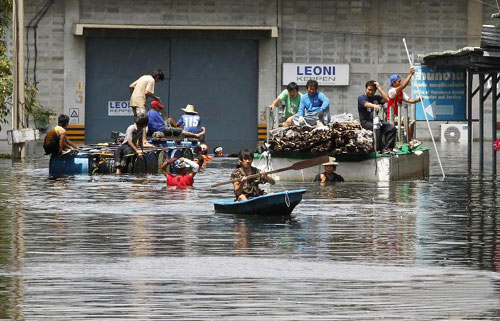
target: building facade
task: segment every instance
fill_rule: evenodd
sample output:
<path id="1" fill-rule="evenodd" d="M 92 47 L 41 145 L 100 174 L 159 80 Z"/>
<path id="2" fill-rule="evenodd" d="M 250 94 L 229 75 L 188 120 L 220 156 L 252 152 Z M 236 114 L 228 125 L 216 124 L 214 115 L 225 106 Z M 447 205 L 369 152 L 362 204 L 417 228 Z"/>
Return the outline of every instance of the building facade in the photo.
<path id="1" fill-rule="evenodd" d="M 352 113 L 357 119 L 357 97 L 364 92 L 365 81 L 372 79 L 379 81 L 385 89 L 389 87 L 389 75 L 397 73 L 405 77 L 409 70 L 407 55 L 402 41 L 403 36 L 416 63 L 422 60 L 418 56 L 428 53 L 479 45 L 482 24 L 496 24 L 490 15 L 498 11 L 496 5 L 470 0 L 443 1 L 431 0 L 322 0 L 314 1 L 292 0 L 256 0 L 251 2 L 232 0 L 203 0 L 195 1 L 159 0 L 146 1 L 122 0 L 25 0 L 26 43 L 25 58 L 27 80 L 39 82 L 39 98 L 44 106 L 70 115 L 75 139 L 84 137 L 86 143 L 107 140 L 111 131 L 124 131 L 133 118 L 129 116 L 117 116 L 121 103 L 129 100 L 128 85 L 140 76 L 158 68 L 165 70 L 166 80 L 156 85 L 156 90 L 174 120 L 182 114 L 181 108 L 191 103 L 198 110 L 207 129 L 207 140 L 213 144 L 227 146 L 228 152 L 243 147 L 253 148 L 257 143 L 259 128 L 264 128 L 269 121 L 266 108 L 283 89 L 282 68 L 287 63 L 322 64 L 345 64 L 349 66 L 348 85 L 319 87 L 331 99 L 331 114 Z M 35 50 L 34 28 L 28 24 L 44 12 L 36 27 L 36 57 Z M 424 126 L 419 126 L 418 136 L 425 138 Z M 431 127 L 439 137 L 439 122 Z"/>

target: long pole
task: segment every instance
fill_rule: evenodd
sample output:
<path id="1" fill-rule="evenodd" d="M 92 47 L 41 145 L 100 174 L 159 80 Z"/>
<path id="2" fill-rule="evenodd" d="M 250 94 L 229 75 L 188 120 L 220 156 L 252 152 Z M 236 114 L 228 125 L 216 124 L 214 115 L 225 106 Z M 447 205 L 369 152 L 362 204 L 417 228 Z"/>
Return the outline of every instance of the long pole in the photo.
<path id="1" fill-rule="evenodd" d="M 497 117 L 497 91 L 498 79 L 497 74 L 495 71 L 492 75 L 492 131 L 491 133 L 493 142 L 497 140 L 497 131 L 496 127 Z M 492 176 L 496 176 L 497 172 L 496 155 L 496 151 L 492 149 Z"/>
<path id="2" fill-rule="evenodd" d="M 424 103 L 419 87 L 418 82 L 416 82 L 417 93 L 420 99 L 420 101 L 424 115 L 429 131 L 436 153 L 440 167 L 442 173 L 442 177 L 445 178 L 445 174 L 444 171 L 439 154 L 435 141 L 425 109 Z M 413 63 L 410 57 L 409 51 L 404 37 L 403 41 L 407 55 L 410 66 L 412 68 L 414 67 Z"/>

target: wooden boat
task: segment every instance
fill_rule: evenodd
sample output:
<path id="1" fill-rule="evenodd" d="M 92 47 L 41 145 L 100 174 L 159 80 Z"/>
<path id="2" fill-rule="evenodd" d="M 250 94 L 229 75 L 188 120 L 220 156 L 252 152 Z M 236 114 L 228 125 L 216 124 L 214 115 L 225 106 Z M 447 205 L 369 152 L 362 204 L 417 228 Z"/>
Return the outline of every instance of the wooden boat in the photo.
<path id="1" fill-rule="evenodd" d="M 224 213 L 253 215 L 268 216 L 286 216 L 290 215 L 294 208 L 299 204 L 302 199 L 302 195 L 307 191 L 304 189 L 300 189 L 298 190 L 286 191 L 259 196 L 248 200 L 239 202 L 232 200 L 214 200 L 210 202 L 214 204 L 215 212 Z"/>

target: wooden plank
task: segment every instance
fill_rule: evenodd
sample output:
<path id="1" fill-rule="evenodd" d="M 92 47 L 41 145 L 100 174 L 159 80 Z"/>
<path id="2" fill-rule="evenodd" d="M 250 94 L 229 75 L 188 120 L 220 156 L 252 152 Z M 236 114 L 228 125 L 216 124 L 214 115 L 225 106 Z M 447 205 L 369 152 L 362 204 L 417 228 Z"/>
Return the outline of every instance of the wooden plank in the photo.
<path id="1" fill-rule="evenodd" d="M 75 135 L 80 134 L 78 135 L 83 135 L 85 134 L 85 130 L 68 130 L 66 131 L 67 135 Z"/>

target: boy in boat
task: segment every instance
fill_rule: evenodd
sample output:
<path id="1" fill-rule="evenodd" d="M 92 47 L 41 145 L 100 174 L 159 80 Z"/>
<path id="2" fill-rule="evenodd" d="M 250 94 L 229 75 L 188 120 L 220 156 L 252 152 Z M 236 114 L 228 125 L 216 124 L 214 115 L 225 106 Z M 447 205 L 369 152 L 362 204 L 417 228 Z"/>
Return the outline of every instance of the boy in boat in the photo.
<path id="1" fill-rule="evenodd" d="M 181 117 L 177 123 L 177 125 L 183 128 L 183 132 L 182 132 L 185 137 L 191 137 L 199 139 L 205 135 L 205 127 L 200 126 L 201 121 L 200 117 L 195 109 L 193 105 L 188 104 L 185 108 L 181 108 L 185 113 Z"/>
<path id="2" fill-rule="evenodd" d="M 68 126 L 70 119 L 68 115 L 62 114 L 58 118 L 58 126 L 49 131 L 45 137 L 43 146 L 46 154 L 59 155 L 64 153 L 69 150 L 74 149 L 79 150 L 80 148 L 73 143 L 67 138 L 66 134 L 66 130 Z"/>
<path id="3" fill-rule="evenodd" d="M 317 182 L 321 182 L 321 185 L 332 182 L 344 182 L 344 181 L 343 177 L 335 173 L 336 168 L 339 164 L 334 157 L 329 157 L 329 162 L 323 164 L 325 171 L 322 173 L 320 173 L 316 176 L 315 181 Z"/>
<path id="4" fill-rule="evenodd" d="M 121 174 L 123 169 L 128 163 L 132 154 L 136 153 L 138 158 L 142 156 L 144 144 L 146 141 L 146 133 L 148 122 L 148 118 L 145 114 L 141 114 L 137 116 L 134 124 L 131 125 L 127 128 L 125 138 L 121 145 L 115 150 L 115 154 L 116 174 Z"/>
<path id="5" fill-rule="evenodd" d="M 174 157 L 170 159 L 162 164 L 161 169 L 167 179 L 167 186 L 175 186 L 183 188 L 191 186 L 194 184 L 194 176 L 197 174 L 199 167 L 198 163 L 183 157 L 181 157 L 178 159 Z M 177 171 L 177 176 L 170 173 L 168 169 L 169 165 L 173 165 Z"/>
<path id="6" fill-rule="evenodd" d="M 281 93 L 273 102 L 269 107 L 271 111 L 281 102 L 284 101 L 285 103 L 285 107 L 283 115 L 285 119 L 284 123 L 280 123 L 280 126 L 284 127 L 293 126 L 293 117 L 298 111 L 302 95 L 299 91 L 299 86 L 294 82 L 290 82 L 287 86 L 287 88 L 281 92 Z"/>
<path id="7" fill-rule="evenodd" d="M 246 149 L 239 152 L 238 157 L 239 164 L 235 170 L 231 173 L 231 180 L 236 179 L 239 181 L 234 182 L 233 186 L 237 201 L 243 201 L 253 197 L 259 196 L 264 194 L 264 191 L 260 189 L 258 185 L 268 183 L 274 186 L 275 180 L 264 171 L 260 171 L 251 165 L 253 161 L 253 153 Z M 258 177 L 248 179 L 247 176 L 253 175 L 260 174 Z"/>

